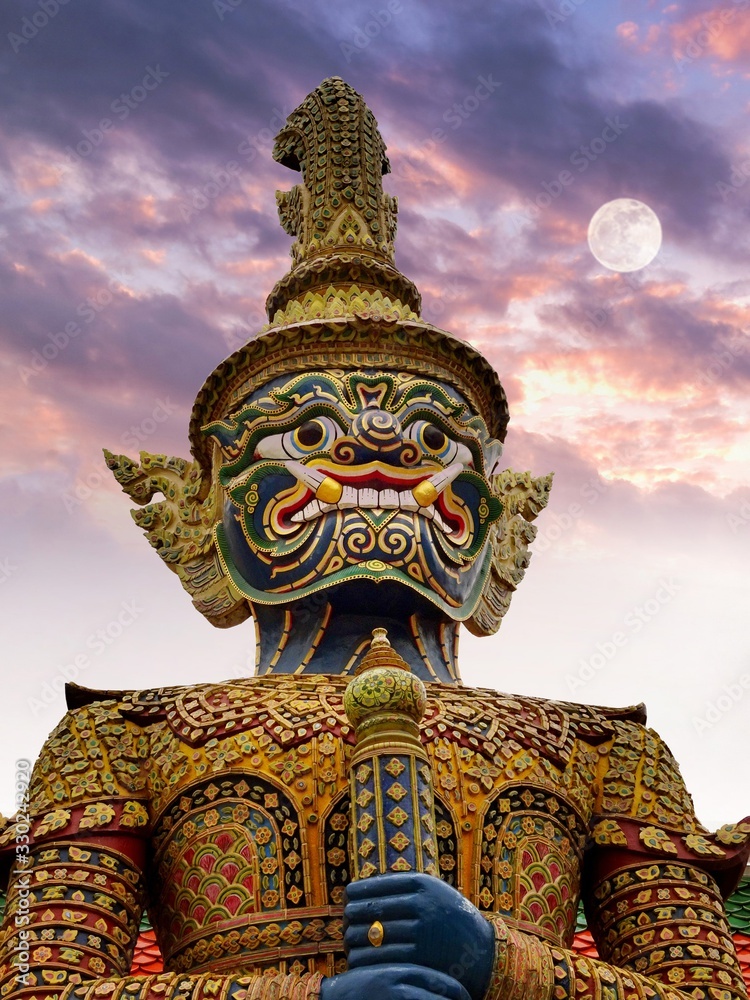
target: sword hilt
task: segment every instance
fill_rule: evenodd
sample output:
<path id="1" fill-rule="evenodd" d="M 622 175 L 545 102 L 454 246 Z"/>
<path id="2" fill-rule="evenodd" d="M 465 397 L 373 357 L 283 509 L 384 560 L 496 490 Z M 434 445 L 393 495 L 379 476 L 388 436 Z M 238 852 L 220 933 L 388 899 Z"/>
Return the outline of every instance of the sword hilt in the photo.
<path id="1" fill-rule="evenodd" d="M 384 873 L 414 871 L 437 875 L 437 850 L 435 838 L 435 810 L 431 768 L 419 734 L 419 726 L 426 704 L 426 687 L 389 643 L 385 628 L 374 629 L 372 642 L 355 676 L 346 688 L 344 702 L 346 714 L 355 731 L 357 743 L 350 767 L 350 781 L 352 820 L 352 877 L 360 879 Z"/>

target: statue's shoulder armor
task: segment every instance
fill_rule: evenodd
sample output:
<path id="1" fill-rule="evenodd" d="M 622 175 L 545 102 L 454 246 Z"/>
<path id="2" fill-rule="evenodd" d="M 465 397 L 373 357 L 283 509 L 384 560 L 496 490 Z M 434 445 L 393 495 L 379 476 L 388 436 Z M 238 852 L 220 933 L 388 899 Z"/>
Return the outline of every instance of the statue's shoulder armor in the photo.
<path id="1" fill-rule="evenodd" d="M 199 692 L 216 685 L 191 685 L 132 690 L 110 690 L 89 688 L 73 683 L 66 683 L 65 688 L 66 704 L 70 713 L 95 706 L 114 703 L 113 708 L 126 719 L 137 724 L 146 725 L 165 718 L 169 710 L 178 699 L 188 696 L 193 692 Z"/>
<path id="2" fill-rule="evenodd" d="M 642 702 L 626 707 L 611 707 L 578 703 L 556 701 L 552 702 L 568 713 L 573 720 L 585 722 L 597 722 L 603 720 L 613 723 L 622 721 L 645 725 L 647 718 L 646 704 Z"/>
<path id="3" fill-rule="evenodd" d="M 743 872 L 750 853 L 750 819 L 723 826 L 713 834 L 701 824 L 675 758 L 665 741 L 636 716 L 625 714 L 610 717 L 614 727 L 614 739 L 601 748 L 595 804 L 590 833 L 590 846 L 619 851 L 620 863 L 626 858 L 634 860 L 686 863 L 705 872 L 715 879 L 724 895 L 732 891 Z"/>
<path id="4" fill-rule="evenodd" d="M 563 701 L 535 696 L 514 694 L 481 687 L 462 687 L 440 684 L 431 684 L 427 690 L 442 695 L 451 694 L 457 699 L 468 703 L 484 701 L 518 706 L 532 714 L 543 710 L 566 715 L 571 721 L 585 725 L 614 722 L 622 720 L 645 724 L 647 716 L 645 703 L 640 703 L 625 707 L 611 707 Z M 609 731 L 613 733 L 613 727 L 609 726 Z"/>
<path id="5" fill-rule="evenodd" d="M 623 864 L 637 860 L 687 862 L 713 876 L 724 894 L 730 892 L 742 874 L 750 852 L 750 820 L 725 825 L 713 835 L 697 821 L 693 804 L 675 759 L 664 740 L 646 725 L 646 712 L 643 703 L 621 709 L 502 694 L 490 689 L 453 688 L 443 685 L 429 685 L 435 701 L 443 706 L 446 718 L 458 719 L 460 728 L 498 741 L 511 738 L 561 767 L 568 765 L 589 771 L 594 793 L 594 809 L 590 827 L 590 847 L 616 849 Z"/>
<path id="6" fill-rule="evenodd" d="M 205 719 L 221 711 L 221 707 L 230 702 L 237 704 L 246 712 L 249 707 L 269 696 L 269 688 L 279 687 L 273 681 L 283 680 L 288 688 L 291 678 L 286 677 L 273 677 L 270 686 L 267 679 L 259 677 L 248 677 L 229 681 L 129 690 L 104 690 L 88 688 L 72 683 L 65 684 L 66 703 L 69 710 L 74 712 L 78 710 L 109 703 L 126 719 L 143 727 L 166 719 L 171 721 L 188 706 L 192 709 L 198 708 Z"/>
<path id="7" fill-rule="evenodd" d="M 508 745 L 508 741 L 517 743 L 561 769 L 567 768 L 577 742 L 598 747 L 615 739 L 617 719 L 645 720 L 645 710 L 642 705 L 621 709 L 611 709 L 560 702 L 548 699 L 503 693 L 487 688 L 469 688 L 431 683 L 428 687 L 428 706 L 422 724 L 428 735 L 431 731 L 450 728 L 455 737 L 468 740 L 468 745 L 494 753 Z"/>
<path id="8" fill-rule="evenodd" d="M 22 829 L 30 845 L 38 845 L 51 840 L 85 837 L 102 833 L 147 836 L 149 828 L 148 794 L 145 764 L 149 757 L 149 738 L 140 721 L 128 718 L 128 692 L 92 691 L 68 684 L 68 710 L 45 742 L 31 773 L 26 805 L 0 835 L 0 867 L 3 854 L 12 851 L 16 834 Z"/>
<path id="9" fill-rule="evenodd" d="M 343 692 L 350 678 L 324 675 L 270 675 L 232 679 L 220 682 L 133 691 L 97 691 L 74 685 L 65 685 L 69 705 L 84 706 L 112 700 L 124 718 L 143 728 L 162 722 L 183 742 L 196 747 L 213 738 L 220 738 L 261 726 L 273 739 L 290 746 L 308 739 L 324 726 L 330 731 L 353 742 L 353 732 L 343 711 Z"/>

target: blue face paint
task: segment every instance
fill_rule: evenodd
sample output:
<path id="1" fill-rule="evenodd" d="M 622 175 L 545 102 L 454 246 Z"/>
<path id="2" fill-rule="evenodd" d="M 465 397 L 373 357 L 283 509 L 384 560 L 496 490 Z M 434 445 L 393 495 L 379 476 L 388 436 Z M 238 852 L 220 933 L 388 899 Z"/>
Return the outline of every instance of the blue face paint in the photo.
<path id="1" fill-rule="evenodd" d="M 219 476 L 225 495 L 223 518 L 215 533 L 220 558 L 234 586 L 255 605 L 283 605 L 357 581 L 387 583 L 414 591 L 456 622 L 470 617 L 479 601 L 492 556 L 487 533 L 502 511 L 487 479 L 501 448 L 461 396 L 446 384 L 390 372 L 314 373 L 268 384 L 256 392 L 228 420 L 209 423 L 204 432 L 220 446 L 223 462 Z"/>

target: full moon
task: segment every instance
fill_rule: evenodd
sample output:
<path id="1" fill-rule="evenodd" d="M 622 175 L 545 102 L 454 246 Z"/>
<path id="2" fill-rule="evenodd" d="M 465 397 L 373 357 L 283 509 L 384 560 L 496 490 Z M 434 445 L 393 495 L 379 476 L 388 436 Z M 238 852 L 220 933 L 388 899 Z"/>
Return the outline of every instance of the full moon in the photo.
<path id="1" fill-rule="evenodd" d="M 662 229 L 658 216 L 649 206 L 639 200 L 628 198 L 619 198 L 606 203 L 599 208 L 593 216 L 588 227 L 588 244 L 592 254 L 606 268 L 619 272 L 631 272 L 645 267 L 656 257 L 662 243 Z"/>

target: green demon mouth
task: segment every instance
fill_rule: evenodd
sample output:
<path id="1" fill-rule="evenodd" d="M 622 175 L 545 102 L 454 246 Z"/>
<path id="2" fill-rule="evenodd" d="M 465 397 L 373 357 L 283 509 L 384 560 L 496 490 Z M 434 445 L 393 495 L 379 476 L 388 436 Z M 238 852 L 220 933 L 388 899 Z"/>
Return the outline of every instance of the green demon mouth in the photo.
<path id="1" fill-rule="evenodd" d="M 324 457 L 305 464 L 296 461 L 256 463 L 251 470 L 227 484 L 228 492 L 248 542 L 254 550 L 278 557 L 290 556 L 309 540 L 313 531 L 323 538 L 334 518 L 340 529 L 350 529 L 355 515 L 378 533 L 395 518 L 403 525 L 423 520 L 433 525 L 435 542 L 454 565 L 463 565 L 472 561 L 482 548 L 489 527 L 501 514 L 501 505 L 482 476 L 458 463 L 442 468 L 434 464 L 418 469 L 399 469 L 376 461 L 352 467 L 339 466 Z"/>
<path id="2" fill-rule="evenodd" d="M 362 512 L 371 511 L 376 516 L 389 511 L 403 511 L 420 514 L 432 521 L 446 535 L 461 534 L 465 520 L 460 509 L 450 509 L 446 504 L 441 511 L 436 504 L 444 494 L 445 489 L 464 469 L 463 463 L 455 463 L 446 469 L 410 470 L 405 474 L 376 462 L 354 468 L 329 465 L 317 468 L 289 461 L 287 468 L 308 489 L 308 495 L 302 504 L 298 501 L 292 504 L 289 510 L 279 512 L 279 517 L 287 516 L 292 523 L 307 523 L 335 510 L 357 509 Z"/>
<path id="3" fill-rule="evenodd" d="M 477 541 L 484 538 L 486 527 L 500 515 L 500 504 L 490 493 L 483 478 L 457 461 L 445 469 L 432 464 L 425 468 L 402 470 L 376 461 L 357 466 L 341 466 L 323 458 L 306 465 L 296 461 L 257 463 L 252 470 L 228 484 L 228 491 L 234 503 L 254 517 L 256 533 L 266 535 L 267 545 L 273 538 L 286 540 L 285 550 L 312 527 L 312 523 L 334 512 L 357 511 L 376 528 L 400 511 L 431 521 L 456 561 L 463 562 L 468 552 L 475 554 Z M 270 478 L 277 484 L 284 482 L 294 484 L 269 496 L 261 484 Z M 257 520 L 259 506 L 263 508 L 263 530 Z M 267 547 L 256 534 L 256 540 L 263 548 Z M 265 494 L 265 502 L 261 501 L 259 491 Z"/>

